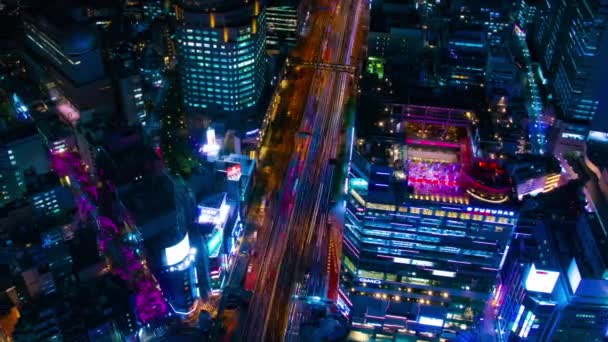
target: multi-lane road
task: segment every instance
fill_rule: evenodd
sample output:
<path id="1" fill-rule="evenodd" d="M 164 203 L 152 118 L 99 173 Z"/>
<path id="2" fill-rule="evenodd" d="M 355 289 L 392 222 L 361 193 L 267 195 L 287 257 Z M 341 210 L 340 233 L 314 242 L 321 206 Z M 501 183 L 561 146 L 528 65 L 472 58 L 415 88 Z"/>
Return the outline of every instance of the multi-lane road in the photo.
<path id="1" fill-rule="evenodd" d="M 287 115 L 289 119 L 266 139 L 259 158 L 272 158 L 273 162 L 266 170 L 268 178 L 276 180 L 267 182 L 267 193 L 265 214 L 259 223 L 259 236 L 255 248 L 257 254 L 254 261 L 257 274 L 253 296 L 241 332 L 242 339 L 252 341 L 284 341 L 289 318 L 296 319 L 293 298 L 296 285 L 308 295 L 325 297 L 327 291 L 328 219 L 332 186 L 336 167 L 343 167 L 335 164 L 344 135 L 343 122 L 345 101 L 352 94 L 355 79 L 345 66 L 355 65 L 361 49 L 361 18 L 367 14 L 367 0 L 343 0 L 339 1 L 321 1 L 311 12 L 312 20 L 310 34 L 301 45 L 308 48 L 296 50 L 297 63 L 289 67 L 300 73 L 285 90 L 279 89 L 278 99 L 285 104 L 278 104 L 276 108 L 287 108 L 286 114 L 281 112 L 275 115 Z M 279 136 L 280 147 L 273 146 L 276 141 L 272 136 Z"/>

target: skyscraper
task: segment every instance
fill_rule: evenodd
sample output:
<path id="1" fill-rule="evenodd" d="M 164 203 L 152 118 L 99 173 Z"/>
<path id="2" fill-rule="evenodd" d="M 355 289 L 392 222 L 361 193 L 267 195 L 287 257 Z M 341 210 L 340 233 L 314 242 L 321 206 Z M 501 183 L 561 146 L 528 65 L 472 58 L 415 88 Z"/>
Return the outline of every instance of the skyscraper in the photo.
<path id="1" fill-rule="evenodd" d="M 301 18 L 298 17 L 298 2 L 294 1 L 276 1 L 267 8 L 267 39 L 266 41 L 267 49 L 281 52 L 285 52 L 292 48 L 296 45 L 297 37 L 298 36 L 297 32 L 301 23 Z"/>
<path id="2" fill-rule="evenodd" d="M 263 89 L 265 70 L 265 27 L 266 23 L 264 3 L 259 0 L 251 1 L 232 0 L 228 1 L 202 0 L 184 0 L 176 13 L 180 24 L 177 30 L 179 71 L 185 109 L 190 114 L 203 114 L 217 120 L 238 123 L 243 118 L 238 115 L 251 109 L 257 104 Z"/>
<path id="3" fill-rule="evenodd" d="M 350 316 L 354 328 L 362 330 L 376 329 L 397 334 L 410 334 L 414 332 L 433 338 L 455 338 L 456 334 L 474 330 L 492 290 L 518 216 L 510 184 L 504 170 L 495 161 L 472 159 L 472 126 L 476 119 L 472 112 L 451 109 L 404 105 L 385 106 L 385 116 L 375 123 L 376 130 L 358 136 L 356 149 L 352 153 L 343 242 L 343 271 L 338 303 Z"/>
<path id="4" fill-rule="evenodd" d="M 608 75 L 608 67 L 605 62 L 608 58 L 608 33 L 606 29 L 608 21 L 608 0 L 578 0 L 556 2 L 547 8 L 541 8 L 538 14 L 544 16 L 534 35 L 534 42 L 540 62 L 550 81 L 549 88 L 553 93 L 558 108 L 565 119 L 576 121 L 589 122 L 597 115 L 602 113 L 605 118 L 608 104 L 601 102 L 606 95 L 603 83 Z M 605 128 L 608 128 L 608 122 L 604 122 Z"/>
<path id="5" fill-rule="evenodd" d="M 575 194 L 581 192 L 575 183 L 571 183 L 540 201 L 550 205 L 538 211 L 551 213 L 545 219 L 536 221 L 532 229 L 525 230 L 518 226 L 517 237 L 511 247 L 500 275 L 500 279 L 491 303 L 496 306 L 498 315 L 495 324 L 497 341 L 512 341 L 516 340 L 537 341 L 605 341 L 608 336 L 608 307 L 607 303 L 608 295 L 608 255 L 606 245 L 605 218 L 602 213 L 607 209 L 604 204 L 598 204 L 593 213 L 583 212 Z M 568 214 L 571 201 L 582 212 L 577 216 Z M 599 185 L 592 180 L 586 183 L 586 192 Z M 559 201 L 561 208 L 554 203 Z"/>

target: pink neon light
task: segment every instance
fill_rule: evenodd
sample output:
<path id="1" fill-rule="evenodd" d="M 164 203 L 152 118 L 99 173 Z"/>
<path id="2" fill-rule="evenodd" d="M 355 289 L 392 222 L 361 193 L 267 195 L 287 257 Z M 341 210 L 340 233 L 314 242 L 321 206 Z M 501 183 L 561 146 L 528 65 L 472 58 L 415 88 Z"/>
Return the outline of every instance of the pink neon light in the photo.
<path id="1" fill-rule="evenodd" d="M 343 300 L 344 299 L 347 303 L 348 304 L 352 307 L 353 305 L 351 301 L 349 299 L 343 292 L 340 288 L 338 291 L 338 292 L 341 296 Z"/>
<path id="2" fill-rule="evenodd" d="M 57 105 L 57 109 L 61 117 L 65 120 L 72 125 L 74 125 L 80 118 L 80 114 L 76 108 L 70 103 L 66 101 L 64 101 Z"/>
<path id="3" fill-rule="evenodd" d="M 385 320 L 386 318 L 384 317 L 372 315 L 370 315 L 366 313 L 365 316 L 367 318 L 371 318 Z"/>
<path id="4" fill-rule="evenodd" d="M 54 171 L 61 177 L 68 176 L 73 179 L 77 180 L 79 186 L 74 186 L 73 190 L 77 193 L 79 213 L 83 218 L 89 215 L 95 217 L 99 228 L 99 249 L 111 259 L 112 271 L 131 286 L 136 292 L 136 306 L 138 318 L 145 323 L 164 317 L 168 312 L 168 306 L 156 281 L 143 264 L 139 257 L 130 246 L 122 244 L 122 232 L 119 226 L 126 230 L 129 226 L 125 224 L 132 221 L 127 214 L 122 218 L 123 224 L 119 225 L 109 217 L 103 216 L 98 216 L 96 210 L 99 198 L 95 182 L 89 178 L 78 155 L 71 153 L 52 154 L 51 166 Z M 106 184 L 108 189 L 115 190 L 110 184 Z"/>
<path id="5" fill-rule="evenodd" d="M 344 238 L 345 246 L 347 246 L 354 254 L 358 256 L 359 254 L 359 250 L 350 242 L 348 238 Z"/>
<path id="6" fill-rule="evenodd" d="M 409 145 L 421 145 L 438 147 L 449 148 L 459 148 L 462 146 L 458 143 L 455 143 L 443 141 L 422 140 L 420 139 L 407 138 L 405 142 Z"/>

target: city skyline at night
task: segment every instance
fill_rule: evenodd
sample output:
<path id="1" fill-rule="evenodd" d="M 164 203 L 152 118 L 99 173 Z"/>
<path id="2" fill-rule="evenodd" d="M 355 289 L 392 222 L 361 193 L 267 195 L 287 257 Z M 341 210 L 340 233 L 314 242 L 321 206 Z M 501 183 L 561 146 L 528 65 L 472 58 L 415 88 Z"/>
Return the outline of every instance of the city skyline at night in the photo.
<path id="1" fill-rule="evenodd" d="M 608 94 L 603 83 L 608 75 L 608 0 L 26 0 L 3 0 L 0 9 L 0 341 L 422 341 L 437 342 L 570 341 L 601 342 L 608 338 Z"/>

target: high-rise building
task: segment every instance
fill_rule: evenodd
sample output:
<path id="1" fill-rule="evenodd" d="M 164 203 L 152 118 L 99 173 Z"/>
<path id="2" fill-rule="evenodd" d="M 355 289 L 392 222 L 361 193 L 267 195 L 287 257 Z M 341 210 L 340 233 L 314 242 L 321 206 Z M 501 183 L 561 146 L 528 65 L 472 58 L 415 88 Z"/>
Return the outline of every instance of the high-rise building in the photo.
<path id="1" fill-rule="evenodd" d="M 291 48 L 295 47 L 298 35 L 298 30 L 300 25 L 300 21 L 298 17 L 298 10 L 297 1 L 274 1 L 274 3 L 268 6 L 266 16 L 267 14 L 267 27 L 266 48 L 271 51 L 286 52 Z"/>
<path id="2" fill-rule="evenodd" d="M 510 158 L 505 167 L 512 179 L 516 191 L 517 197 L 521 200 L 524 196 L 529 195 L 534 196 L 538 194 L 551 191 L 557 187 L 559 183 L 562 171 L 558 159 L 551 155 L 541 156 L 523 154 L 519 154 Z"/>
<path id="3" fill-rule="evenodd" d="M 114 110 L 113 91 L 109 80 L 106 76 L 100 44 L 95 27 L 76 21 L 69 17 L 65 17 L 63 13 L 58 14 L 49 12 L 42 15 L 26 15 L 24 21 L 25 43 L 29 50 L 37 57 L 44 69 L 48 72 L 49 80 L 45 86 L 50 89 L 56 88 L 76 107 L 81 111 L 89 110 L 106 113 Z"/>
<path id="4" fill-rule="evenodd" d="M 484 85 L 485 81 L 485 76 L 488 54 L 488 47 L 485 32 L 481 26 L 466 25 L 455 29 L 451 32 L 447 42 L 447 47 L 445 51 L 444 76 L 445 84 L 448 86 L 467 90 L 471 88 L 481 89 Z"/>
<path id="5" fill-rule="evenodd" d="M 354 329 L 364 332 L 380 331 L 398 334 L 422 334 L 430 338 L 455 338 L 459 334 L 475 330 L 492 292 L 518 217 L 518 213 L 509 178 L 498 162 L 473 158 L 473 126 L 476 121 L 475 114 L 469 111 L 408 105 L 388 105 L 381 119 L 375 114 L 367 134 L 356 137 L 350 164 L 343 245 L 342 274 L 338 303 L 350 316 Z"/>
<path id="6" fill-rule="evenodd" d="M 179 71 L 185 109 L 189 114 L 203 114 L 218 120 L 230 122 L 237 127 L 243 120 L 239 114 L 254 109 L 260 98 L 264 85 L 266 65 L 265 48 L 266 17 L 264 2 L 259 0 L 245 2 L 238 0 L 184 0 L 176 13 L 180 23 L 177 30 Z"/>
<path id="7" fill-rule="evenodd" d="M 27 169 L 33 170 L 38 173 L 45 173 L 49 171 L 50 165 L 48 153 L 41 136 L 32 124 L 18 124 L 4 129 L 0 129 L 0 207 L 21 197 L 26 192 L 26 185 L 24 173 Z"/>
<path id="8" fill-rule="evenodd" d="M 513 56 L 509 48 L 503 46 L 491 48 L 489 53 L 485 73 L 486 71 L 486 95 L 491 101 L 491 103 L 495 103 L 499 102 L 501 98 L 509 99 L 518 93 L 519 90 L 517 76 L 517 70 Z"/>
<path id="9" fill-rule="evenodd" d="M 608 33 L 606 28 L 608 21 L 608 0 L 578 0 L 574 1 L 559 1 L 538 9 L 539 16 L 543 17 L 533 35 L 534 45 L 539 57 L 539 61 L 548 80 L 548 86 L 553 95 L 558 108 L 563 118 L 567 120 L 589 123 L 596 116 L 601 118 L 603 129 L 608 129 L 608 104 L 605 100 L 605 89 L 604 82 L 608 76 L 608 66 L 605 62 L 608 58 Z"/>
<path id="10" fill-rule="evenodd" d="M 539 221 L 533 229 L 522 232 L 518 229 L 517 237 L 513 242 L 500 275 L 500 279 L 491 302 L 496 307 L 497 317 L 495 321 L 496 335 L 498 341 L 524 340 L 529 341 L 605 341 L 608 336 L 608 293 L 606 286 L 608 282 L 606 234 L 601 225 L 605 224 L 599 212 L 593 213 L 584 212 L 577 218 L 564 218 L 563 213 L 553 206 L 553 215 L 560 218 Z M 568 185 L 569 189 L 560 189 L 552 195 L 557 202 L 567 202 L 564 197 L 575 198 L 574 194 L 581 192 Z M 605 212 L 605 208 L 597 208 Z"/>
<path id="11" fill-rule="evenodd" d="M 512 1 L 492 0 L 456 0 L 450 2 L 452 18 L 460 22 L 483 26 L 489 46 L 497 46 L 505 43 L 510 35 L 512 27 L 511 13 L 513 6 Z"/>
<path id="12" fill-rule="evenodd" d="M 35 215 L 44 219 L 53 218 L 71 211 L 75 209 L 76 205 L 70 189 L 67 186 L 69 185 L 64 180 L 60 180 L 55 173 L 37 174 L 30 172 L 26 172 L 25 177 L 30 203 L 32 205 Z"/>
<path id="13" fill-rule="evenodd" d="M 121 76 L 118 80 L 119 100 L 120 108 L 124 118 L 128 125 L 140 124 L 144 126 L 148 123 L 146 110 L 144 104 L 143 91 L 142 89 L 143 85 L 142 78 L 138 75 L 134 73 L 127 73 L 119 76 Z"/>
<path id="14" fill-rule="evenodd" d="M 424 23 L 419 8 L 412 3 L 405 4 L 384 1 L 372 12 L 370 30 L 367 40 L 370 56 L 388 59 L 393 59 L 398 63 L 405 59 L 411 61 L 419 58 L 419 55 L 425 44 L 428 44 L 427 37 L 423 29 Z"/>

